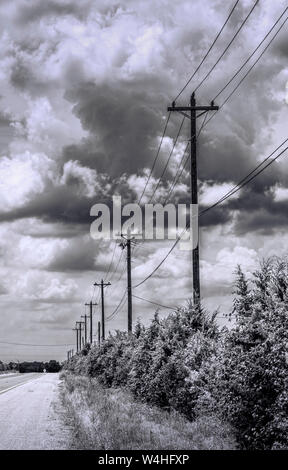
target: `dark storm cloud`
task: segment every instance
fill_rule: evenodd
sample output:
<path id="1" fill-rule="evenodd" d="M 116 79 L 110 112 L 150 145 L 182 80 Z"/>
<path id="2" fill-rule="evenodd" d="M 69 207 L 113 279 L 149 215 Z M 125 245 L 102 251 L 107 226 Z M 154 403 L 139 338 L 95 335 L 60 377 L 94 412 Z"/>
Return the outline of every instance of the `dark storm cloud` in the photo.
<path id="1" fill-rule="evenodd" d="M 269 207 L 260 207 L 256 210 L 245 211 L 242 207 L 241 213 L 239 213 L 235 222 L 235 232 L 239 235 L 245 235 L 251 232 L 256 231 L 264 235 L 273 235 L 277 229 L 287 228 L 288 224 L 288 206 L 287 201 L 284 208 L 282 204 L 273 204 Z"/>
<path id="2" fill-rule="evenodd" d="M 174 50 L 167 46 L 158 59 L 164 59 L 163 70 L 150 73 L 143 68 L 131 77 L 119 78 L 119 71 L 129 56 L 124 45 L 111 64 L 111 74 L 107 73 L 106 80 L 87 81 L 80 58 L 71 58 L 63 63 L 66 91 L 64 97 L 72 103 L 74 113 L 80 120 L 83 127 L 90 135 L 80 143 L 67 146 L 62 150 L 62 162 L 80 161 L 82 165 L 107 173 L 113 178 L 124 174 L 142 174 L 143 168 L 151 167 L 163 128 L 163 116 L 171 99 L 172 82 L 168 70 L 176 68 Z M 266 87 L 279 73 L 284 64 L 276 58 L 281 56 L 281 40 L 272 52 L 278 51 L 272 61 L 269 50 L 264 63 L 260 63 L 241 89 L 244 100 L 237 100 L 213 121 L 199 142 L 199 177 L 201 181 L 211 180 L 216 183 L 237 182 L 255 166 L 256 152 L 253 145 L 263 127 L 271 124 L 271 115 L 279 109 L 279 104 L 273 102 Z M 89 211 L 95 199 L 77 195 L 77 180 L 75 186 L 71 175 L 67 188 L 46 188 L 43 193 L 23 207 L 2 215 L 2 220 L 35 216 L 47 221 L 88 224 L 90 220 Z M 72 15 L 79 18 L 81 10 L 85 13 L 92 3 L 86 1 L 81 5 L 74 2 L 48 2 L 35 1 L 21 3 L 16 16 L 17 20 L 24 24 L 54 15 Z M 184 50 L 191 68 L 198 53 L 202 54 L 201 48 L 206 48 L 204 30 L 194 23 L 194 27 L 185 27 L 175 35 L 175 46 L 179 53 Z M 33 88 L 37 80 L 30 68 L 22 61 L 21 54 L 12 68 L 11 81 L 13 85 L 25 90 Z M 213 96 L 212 91 L 225 83 L 227 73 L 239 64 L 234 64 L 231 50 L 228 56 L 231 60 L 230 67 L 223 67 L 223 74 L 216 74 L 215 80 L 208 81 L 207 96 Z M 206 216 L 203 223 L 212 224 L 225 223 L 229 218 L 229 211 L 227 207 Z M 247 8 L 240 4 L 233 15 L 228 28 L 234 29 L 243 18 Z M 271 173 L 267 181 L 255 182 L 263 191 L 274 185 L 278 177 L 278 173 Z M 173 116 L 167 134 L 174 138 L 177 131 L 178 116 Z M 106 18 L 107 24 L 112 25 L 118 7 L 110 5 L 111 13 Z M 117 189 L 124 196 L 129 192 L 123 179 Z M 172 31 L 174 18 L 163 17 L 163 24 L 167 23 Z M 98 10 L 102 12 L 110 10 L 106 2 L 101 2 Z M 216 46 L 221 49 L 227 41 L 227 32 Z M 109 199 L 99 193 L 98 202 L 111 201 L 112 190 Z M 51 41 L 51 51 L 55 46 L 55 36 Z M 155 170 L 156 177 L 160 170 L 160 165 Z M 117 36 L 117 20 L 114 31 Z M 265 197 L 262 202 L 270 204 Z M 134 194 L 130 191 L 129 195 L 134 199 Z M 220 0 L 219 7 L 224 7 Z M 251 118 L 257 115 L 257 120 Z"/>
<path id="3" fill-rule="evenodd" d="M 74 151 L 77 158 L 81 152 L 84 163 L 91 163 L 101 171 L 107 171 L 114 176 L 125 172 L 130 174 L 140 172 L 144 168 L 151 165 L 156 152 L 157 144 L 156 138 L 161 131 L 163 111 L 167 112 L 163 106 L 158 106 L 160 97 L 151 92 L 142 91 L 138 85 L 123 82 L 117 85 L 97 85 L 90 83 L 83 83 L 78 88 L 70 90 L 66 93 L 66 97 L 74 104 L 73 111 L 80 120 L 84 129 L 88 130 L 93 138 L 87 141 L 79 147 L 75 146 L 64 150 L 64 157 L 72 157 Z M 161 97 L 164 101 L 168 102 L 167 98 Z"/>
<path id="4" fill-rule="evenodd" d="M 8 291 L 4 286 L 0 285 L 0 295 L 4 295 L 8 293 Z"/>
<path id="5" fill-rule="evenodd" d="M 74 174 L 67 176 L 65 185 L 58 186 L 48 185 L 44 191 L 35 198 L 33 198 L 22 206 L 11 210 L 8 212 L 0 212 L 0 222 L 4 222 L 33 217 L 41 219 L 44 223 L 62 223 L 73 226 L 71 234 L 69 238 L 75 236 L 75 224 L 77 227 L 76 234 L 80 229 L 79 225 L 84 225 L 89 232 L 89 226 L 93 220 L 90 215 L 90 211 L 92 206 L 97 203 L 101 203 L 106 204 L 110 209 L 112 206 L 112 195 L 121 195 L 123 204 L 130 202 L 136 199 L 136 195 L 129 187 L 125 181 L 125 174 L 123 179 L 114 180 L 104 175 L 99 176 L 100 182 L 102 177 L 103 188 L 97 190 L 95 195 L 89 196 L 79 193 L 79 186 L 81 182 Z M 104 182 L 109 185 L 109 189 L 105 189 Z M 95 189 L 97 183 L 95 180 Z"/>
<path id="6" fill-rule="evenodd" d="M 213 208 L 213 210 L 209 211 L 201 216 L 200 215 L 199 223 L 200 227 L 206 227 L 219 225 L 223 224 L 223 225 L 229 221 L 231 217 L 231 213 L 228 208 L 224 207 L 216 207 L 218 208 Z M 201 211 L 201 206 L 199 211 L 200 213 Z"/>
<path id="7" fill-rule="evenodd" d="M 72 1 L 66 2 L 52 1 L 52 0 L 43 2 L 42 0 L 33 1 L 26 2 L 21 5 L 17 12 L 16 18 L 16 22 L 20 24 L 25 25 L 29 22 L 33 22 L 41 20 L 41 18 L 46 18 L 50 16 L 69 15 L 74 15 L 80 18 L 84 18 L 87 13 L 87 8 L 90 2 L 83 0 L 78 4 Z"/>
<path id="8" fill-rule="evenodd" d="M 99 243 L 91 239 L 84 241 L 76 238 L 72 241 L 71 241 L 66 249 L 62 249 L 60 253 L 55 256 L 53 261 L 47 268 L 48 271 L 64 272 L 83 271 L 95 271 L 96 267 L 96 257 L 99 252 L 100 247 Z M 97 270 L 99 270 L 99 266 L 97 262 Z"/>
<path id="9" fill-rule="evenodd" d="M 21 207 L 12 210 L 6 213 L 0 213 L 0 221 L 11 221 L 23 218 L 36 217 L 46 222 L 64 222 L 68 224 L 79 223 L 89 223 L 90 214 L 90 209 L 93 203 L 91 199 L 77 196 L 74 191 L 66 187 L 62 187 L 58 188 L 49 188 L 32 200 Z"/>
<path id="10" fill-rule="evenodd" d="M 15 64 L 12 68 L 10 78 L 12 85 L 18 88 L 23 89 L 29 89 L 31 85 L 31 84 L 35 82 L 35 78 L 31 69 L 32 68 L 30 68 L 20 61 L 19 61 L 15 63 Z"/>

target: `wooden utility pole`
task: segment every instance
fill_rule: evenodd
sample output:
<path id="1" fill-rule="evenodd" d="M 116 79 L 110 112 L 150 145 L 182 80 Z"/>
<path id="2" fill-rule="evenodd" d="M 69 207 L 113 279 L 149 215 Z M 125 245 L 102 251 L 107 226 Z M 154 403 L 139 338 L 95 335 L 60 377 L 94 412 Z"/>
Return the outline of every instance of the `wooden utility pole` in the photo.
<path id="1" fill-rule="evenodd" d="M 212 102 L 210 106 L 196 106 L 195 94 L 193 93 L 190 100 L 190 106 L 176 106 L 174 101 L 172 107 L 168 107 L 168 111 L 175 111 L 179 112 L 191 120 L 190 134 L 191 142 L 191 163 L 190 167 L 191 181 L 191 203 L 194 205 L 198 204 L 198 195 L 197 172 L 197 150 L 196 119 L 209 111 L 217 110 L 220 108 Z M 200 283 L 199 260 L 199 236 L 198 238 L 196 247 L 193 247 L 192 254 L 193 289 L 193 297 L 194 305 L 200 301 Z M 190 219 L 190 229 L 192 232 L 192 222 Z M 202 111 L 200 114 L 196 115 L 197 111 Z M 187 110 L 191 114 L 186 114 Z"/>
<path id="2" fill-rule="evenodd" d="M 93 316 L 92 318 L 93 310 L 93 306 L 99 305 L 97 303 L 93 303 L 92 300 L 88 303 L 85 303 L 85 306 L 89 306 L 90 308 L 90 318 L 89 316 L 90 322 L 90 343 L 92 346 L 93 340 Z"/>
<path id="3" fill-rule="evenodd" d="M 101 342 L 101 323 L 102 322 L 98 321 L 98 342 L 99 346 Z"/>
<path id="4" fill-rule="evenodd" d="M 79 350 L 78 334 L 78 329 L 77 324 L 76 322 L 76 327 L 72 330 L 75 331 L 76 331 L 76 352 L 80 351 Z"/>
<path id="5" fill-rule="evenodd" d="M 85 346 L 87 343 L 87 317 L 89 317 L 85 314 L 80 317 L 83 318 L 84 318 L 84 336 Z"/>
<path id="6" fill-rule="evenodd" d="M 129 230 L 128 231 L 127 235 L 121 234 L 121 238 L 124 240 L 120 242 L 121 249 L 122 248 L 123 249 L 127 248 L 127 292 L 128 314 L 128 334 L 132 333 L 132 325 L 133 321 L 132 310 L 132 293 L 131 270 L 131 243 L 135 242 L 134 237 L 131 238 L 131 234 Z"/>
<path id="7" fill-rule="evenodd" d="M 101 283 L 94 283 L 94 286 L 100 286 L 101 288 L 101 314 L 102 332 L 102 341 L 106 340 L 105 339 L 105 317 L 104 298 L 104 287 L 110 286 L 112 284 L 109 282 L 105 283 L 102 278 Z"/>
<path id="8" fill-rule="evenodd" d="M 83 350 L 82 349 L 82 325 L 85 323 L 82 321 L 77 322 L 75 323 L 78 324 L 79 338 L 79 351 Z"/>

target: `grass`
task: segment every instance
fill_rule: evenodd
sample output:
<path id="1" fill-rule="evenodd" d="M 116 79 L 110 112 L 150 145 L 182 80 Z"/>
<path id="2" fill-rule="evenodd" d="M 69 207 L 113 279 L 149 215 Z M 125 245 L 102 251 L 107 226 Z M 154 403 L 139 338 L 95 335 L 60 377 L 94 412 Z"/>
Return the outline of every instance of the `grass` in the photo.
<path id="1" fill-rule="evenodd" d="M 204 416 L 191 423 L 177 412 L 168 412 L 136 401 L 124 389 L 105 389 L 94 379 L 83 376 L 77 376 L 67 373 L 62 373 L 62 402 L 64 406 L 66 419 L 72 428 L 74 440 L 73 447 L 79 449 L 116 450 L 210 450 L 234 449 L 237 447 L 230 428 L 222 423 L 217 418 Z"/>

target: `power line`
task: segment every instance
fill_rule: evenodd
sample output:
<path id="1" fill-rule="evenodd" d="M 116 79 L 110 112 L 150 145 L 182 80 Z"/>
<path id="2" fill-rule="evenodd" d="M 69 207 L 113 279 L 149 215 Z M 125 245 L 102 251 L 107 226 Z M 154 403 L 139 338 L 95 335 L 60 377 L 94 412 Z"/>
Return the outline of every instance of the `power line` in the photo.
<path id="1" fill-rule="evenodd" d="M 250 72 L 258 62 L 271 43 L 284 25 L 288 18 L 284 22 L 280 27 L 269 43 L 261 54 L 245 75 L 234 89 L 226 99 L 221 106 L 221 109 L 235 92 Z M 266 35 L 265 37 L 253 52 L 251 55 L 229 81 L 226 85 L 217 95 L 217 97 L 225 90 L 238 74 L 240 72 L 263 43 L 275 26 L 280 20 L 283 16 L 287 8 L 286 8 L 280 17 L 274 25 Z M 156 163 L 156 160 L 154 160 L 153 166 L 148 178 L 146 184 L 139 201 L 140 202 L 142 198 L 147 187 L 148 183 L 150 179 Z M 166 131 L 169 119 L 168 119 L 166 123 L 166 128 L 163 134 L 157 154 L 157 160 L 160 150 Z M 238 34 L 251 14 L 255 7 L 258 2 L 256 2 L 250 12 L 246 18 L 244 23 L 239 29 L 237 33 Z M 121 303 L 124 299 L 125 293 L 120 302 L 114 311 L 111 315 L 111 317 L 116 314 L 121 305 Z M 199 134 L 204 126 L 205 128 L 208 123 L 214 116 L 213 114 L 207 122 L 206 124 L 204 120 L 199 132 Z M 247 181 L 247 183 L 250 181 L 271 164 L 271 162 L 264 168 L 259 172 Z M 178 178 L 176 174 L 178 180 L 181 175 L 188 160 L 188 158 L 182 168 L 181 172 L 178 176 Z M 226 199 L 224 198 L 220 199 L 215 205 L 211 206 L 211 208 L 220 203 Z M 226 198 L 230 197 L 230 196 L 235 193 L 230 190 Z M 202 213 L 207 212 L 210 208 L 206 208 Z M 186 149 L 182 158 L 181 163 L 182 163 L 186 151 Z M 172 190 L 173 192 L 176 183 L 173 184 Z M 162 261 L 157 268 L 157 269 L 162 265 Z M 123 271 L 119 279 L 120 280 L 122 276 L 124 271 Z M 222 58 L 226 51 L 225 50 L 221 57 Z M 251 173 L 255 172 L 255 169 L 251 172 Z M 243 181 L 248 177 L 246 176 Z M 169 190 L 169 196 L 171 194 Z M 201 83 L 196 89 L 202 84 Z M 211 70 L 209 74 L 213 71 Z M 262 162 L 260 165 L 264 164 Z M 163 175 L 165 171 L 161 174 Z M 172 250 L 168 253 L 170 254 Z M 167 163 L 166 167 L 169 164 Z M 155 194 L 155 190 L 153 194 Z M 119 265 L 120 259 L 118 263 Z M 230 44 L 231 46 L 231 41 Z M 189 143 L 187 146 L 188 147 Z M 160 180 L 158 183 L 159 184 Z M 164 262 L 165 258 L 163 261 Z"/>
<path id="2" fill-rule="evenodd" d="M 155 167 L 157 160 L 159 156 L 160 150 L 165 136 L 170 118 L 171 114 L 170 112 L 167 117 L 162 135 L 159 146 L 158 147 L 152 166 L 145 184 L 144 188 L 138 202 L 139 205 L 141 201 L 151 177 Z"/>
<path id="3" fill-rule="evenodd" d="M 126 290 L 125 291 L 119 303 L 112 313 L 106 318 L 106 321 L 110 321 L 117 313 L 121 307 L 122 307 L 127 293 Z"/>
<path id="4" fill-rule="evenodd" d="M 224 29 L 233 13 L 239 2 L 239 0 L 237 0 L 234 5 L 223 25 L 206 53 L 194 72 L 190 77 L 184 86 L 178 94 L 174 100 L 175 102 L 185 90 L 190 83 L 201 67 L 211 51 Z"/>
<path id="5" fill-rule="evenodd" d="M 115 255 L 117 244 L 115 239 L 115 243 L 113 252 L 109 267 L 107 271 L 106 272 L 104 279 L 105 282 L 109 274 L 112 267 Z"/>
<path id="6" fill-rule="evenodd" d="M 175 148 L 183 126 L 185 119 L 185 117 L 183 117 L 177 134 L 175 139 L 174 140 L 173 145 L 167 160 L 161 175 L 158 180 L 158 181 L 153 191 L 152 195 L 149 200 L 149 204 L 152 201 L 158 188 L 161 181 L 167 169 L 168 165 L 170 161 Z"/>
<path id="7" fill-rule="evenodd" d="M 172 181 L 168 191 L 168 193 L 163 203 L 163 205 L 165 205 L 169 199 L 178 181 L 181 177 L 184 170 L 189 159 L 189 154 L 186 158 L 186 160 L 184 164 L 183 163 L 187 151 L 189 147 L 190 141 L 189 139 L 182 156 L 181 161 L 179 165 L 178 170 L 173 181 Z M 200 128 L 197 134 L 197 139 L 198 139 L 202 130 L 205 126 L 208 115 L 207 113 L 206 113 Z"/>
<path id="8" fill-rule="evenodd" d="M 231 83 L 241 71 L 259 49 L 264 42 L 282 18 L 288 9 L 288 7 L 286 7 L 282 13 L 261 41 L 241 66 L 234 74 L 229 80 L 217 94 L 214 98 L 213 100 L 215 100 L 220 96 Z"/>
<path id="9" fill-rule="evenodd" d="M 157 303 L 157 302 L 146 299 L 142 297 L 137 296 L 133 294 L 132 296 L 138 299 L 154 305 L 165 308 L 170 309 L 175 311 L 178 308 L 176 307 L 172 307 Z"/>
<path id="10" fill-rule="evenodd" d="M 236 86 L 219 107 L 220 111 L 228 101 L 237 90 L 244 81 L 248 75 L 254 68 L 260 60 L 271 44 L 275 38 L 279 33 L 284 26 L 288 19 L 288 16 L 281 25 L 258 57 L 245 74 Z M 211 120 L 215 116 L 216 112 L 210 116 L 205 125 L 205 128 Z"/>
<path id="11" fill-rule="evenodd" d="M 275 157 L 271 160 L 262 168 L 261 168 L 255 173 L 256 170 L 263 165 L 263 163 L 267 161 L 280 148 L 288 141 L 288 138 L 283 141 L 283 143 L 275 150 L 261 163 L 252 171 L 244 178 L 242 179 L 243 183 L 241 184 L 239 183 L 236 185 L 229 191 L 220 199 L 215 203 L 202 211 L 201 210 L 201 215 L 205 213 L 209 210 L 218 205 L 233 195 L 245 186 L 252 180 L 260 174 L 266 169 L 274 162 L 284 153 L 285 153 L 288 148 L 288 146 L 283 150 Z M 251 175 L 253 175 L 249 178 L 247 177 Z"/>
<path id="12" fill-rule="evenodd" d="M 245 18 L 236 32 L 222 53 L 214 64 L 201 81 L 197 86 L 194 91 L 195 92 L 198 90 L 210 75 L 215 68 L 221 60 L 228 50 L 246 23 L 253 12 L 255 8 L 259 2 L 259 0 L 256 0 L 255 4 L 253 6 L 250 10 L 248 14 Z"/>
<path id="13" fill-rule="evenodd" d="M 257 0 L 244 20 L 225 49 L 216 62 L 210 70 L 202 80 L 200 84 L 196 87 L 195 91 L 199 88 L 208 77 L 217 65 L 228 50 L 247 21 L 254 10 L 259 1 Z M 223 25 L 212 44 L 205 55 L 201 62 L 195 71 L 186 84 L 177 96 L 174 101 L 176 101 L 181 94 L 186 88 L 199 69 L 202 65 L 215 44 L 239 2 L 239 0 L 237 0 Z M 166 121 L 164 129 L 157 152 L 143 190 L 138 202 L 140 204 L 149 182 L 156 164 L 167 128 L 170 119 L 171 113 L 169 113 Z M 172 154 L 170 154 L 167 164 L 157 184 L 155 191 L 152 193 L 154 197 L 155 192 L 159 185 L 161 179 L 166 170 L 168 164 Z"/>
<path id="14" fill-rule="evenodd" d="M 219 107 L 220 111 L 237 90 L 240 86 L 262 57 L 275 38 L 279 33 L 285 24 L 288 18 L 286 18 L 276 32 L 260 55 L 257 59 L 251 66 L 236 86 L 225 100 Z M 287 6 L 286 8 L 277 20 L 272 27 L 252 53 L 249 57 L 222 89 L 215 97 L 214 100 L 224 91 L 257 51 L 271 32 L 279 22 L 287 10 L 288 8 Z M 187 164 L 189 159 L 189 154 L 180 172 L 176 176 L 174 181 L 171 185 L 169 191 L 164 203 L 165 204 L 170 197 L 172 193 L 177 182 L 181 176 Z M 216 112 L 208 118 L 207 122 L 204 120 L 200 129 L 198 135 L 199 136 L 203 128 L 213 119 L 216 114 Z M 181 166 L 183 160 L 186 152 L 188 148 L 189 144 L 188 143 L 184 153 L 180 165 Z M 205 117 L 207 118 L 207 114 Z"/>
<path id="15" fill-rule="evenodd" d="M 221 198 L 212 205 L 200 212 L 199 217 L 213 208 L 220 204 L 225 200 L 229 198 L 261 173 L 267 168 L 283 154 L 288 148 L 288 146 L 275 157 L 271 160 L 261 169 L 247 180 L 246 179 L 247 177 L 244 178 L 244 182 L 240 185 L 239 182 L 235 187 L 233 192 L 230 191 L 226 193 L 226 195 Z M 162 265 L 174 249 L 180 240 L 183 234 L 190 227 L 188 223 L 186 227 L 182 232 L 177 238 L 168 252 L 165 256 L 152 272 L 143 280 L 132 288 L 137 288 L 145 282 L 155 274 L 155 273 Z M 278 149 L 274 150 L 265 160 L 266 162 Z M 285 139 L 282 144 L 277 148 L 281 148 L 288 139 Z M 254 169 L 252 173 L 250 171 L 250 174 L 254 173 L 256 169 Z M 256 168 L 259 168 L 259 164 Z"/>

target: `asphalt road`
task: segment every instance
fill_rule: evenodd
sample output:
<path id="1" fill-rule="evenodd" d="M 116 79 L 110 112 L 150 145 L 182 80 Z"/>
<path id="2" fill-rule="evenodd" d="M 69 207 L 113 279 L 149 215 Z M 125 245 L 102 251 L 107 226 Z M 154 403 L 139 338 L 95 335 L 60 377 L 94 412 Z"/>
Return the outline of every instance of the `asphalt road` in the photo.
<path id="1" fill-rule="evenodd" d="M 36 450 L 69 449 L 70 441 L 70 433 L 69 428 L 65 425 L 61 415 L 63 411 L 59 398 L 59 374 L 18 374 L 10 377 L 6 376 L 0 377 L 0 450 Z"/>
<path id="2" fill-rule="evenodd" d="M 42 376 L 44 374 L 32 373 L 22 374 L 16 373 L 18 374 L 12 374 L 0 375 L 0 395 L 8 390 L 35 379 Z"/>

